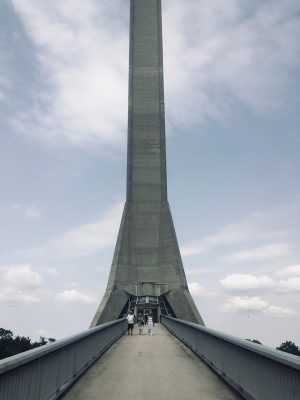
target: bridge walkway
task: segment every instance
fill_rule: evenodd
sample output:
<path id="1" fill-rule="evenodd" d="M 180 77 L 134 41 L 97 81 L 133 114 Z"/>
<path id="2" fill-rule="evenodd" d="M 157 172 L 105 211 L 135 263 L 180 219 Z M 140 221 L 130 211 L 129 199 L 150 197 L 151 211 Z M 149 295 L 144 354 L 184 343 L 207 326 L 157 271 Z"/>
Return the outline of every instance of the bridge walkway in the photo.
<path id="1" fill-rule="evenodd" d="M 63 397 L 64 400 L 107 400 L 136 399 L 151 400 L 156 399 L 169 400 L 239 400 L 243 398 L 237 394 L 202 362 L 199 358 L 177 339 L 172 335 L 162 325 L 156 324 L 153 336 L 149 336 L 146 331 L 139 337 L 137 325 L 135 327 L 133 336 L 124 335 L 77 381 Z"/>

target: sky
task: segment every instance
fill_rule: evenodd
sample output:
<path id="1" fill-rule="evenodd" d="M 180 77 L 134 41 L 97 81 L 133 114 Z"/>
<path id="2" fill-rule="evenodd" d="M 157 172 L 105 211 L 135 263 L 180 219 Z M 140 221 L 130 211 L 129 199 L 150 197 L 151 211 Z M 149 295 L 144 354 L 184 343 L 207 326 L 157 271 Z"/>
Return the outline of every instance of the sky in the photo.
<path id="1" fill-rule="evenodd" d="M 209 0 L 162 0 L 167 151 L 168 195 L 189 287 L 204 321 L 208 327 L 242 338 L 257 339 L 273 348 L 290 339 L 300 346 L 300 205 L 300 140 L 299 129 L 300 5 L 297 0 Z M 43 336 L 61 338 L 88 328 L 106 287 L 125 198 L 129 32 L 129 0 L 123 0 L 68 0 L 1 0 L 0 6 L 0 326 L 33 339 Z"/>

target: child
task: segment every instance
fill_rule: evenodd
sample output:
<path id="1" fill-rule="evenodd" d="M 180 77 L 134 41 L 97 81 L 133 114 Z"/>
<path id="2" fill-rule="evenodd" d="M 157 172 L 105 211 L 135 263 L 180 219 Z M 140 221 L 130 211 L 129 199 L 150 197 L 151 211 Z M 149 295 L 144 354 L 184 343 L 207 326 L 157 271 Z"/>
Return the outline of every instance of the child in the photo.
<path id="1" fill-rule="evenodd" d="M 144 327 L 144 319 L 142 313 L 139 313 L 137 318 L 139 330 L 139 335 L 141 335 L 143 331 Z"/>
<path id="2" fill-rule="evenodd" d="M 148 317 L 148 334 L 152 336 L 153 334 L 153 328 L 154 326 L 152 314 L 149 314 Z"/>

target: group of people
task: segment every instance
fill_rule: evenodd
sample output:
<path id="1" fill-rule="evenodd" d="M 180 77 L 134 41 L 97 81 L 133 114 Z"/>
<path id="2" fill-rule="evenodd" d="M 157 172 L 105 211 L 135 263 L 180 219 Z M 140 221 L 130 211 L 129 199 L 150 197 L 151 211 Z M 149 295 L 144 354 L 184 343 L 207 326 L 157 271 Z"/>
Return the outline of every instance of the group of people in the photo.
<path id="1" fill-rule="evenodd" d="M 153 316 L 151 313 L 143 315 L 142 312 L 138 314 L 136 320 L 132 311 L 129 311 L 128 316 L 127 314 L 128 330 L 128 335 L 132 335 L 135 322 L 137 321 L 138 326 L 139 330 L 139 334 L 140 336 L 143 332 L 145 324 L 146 325 L 148 329 L 148 334 L 152 336 L 153 335 L 153 331 L 154 325 Z"/>

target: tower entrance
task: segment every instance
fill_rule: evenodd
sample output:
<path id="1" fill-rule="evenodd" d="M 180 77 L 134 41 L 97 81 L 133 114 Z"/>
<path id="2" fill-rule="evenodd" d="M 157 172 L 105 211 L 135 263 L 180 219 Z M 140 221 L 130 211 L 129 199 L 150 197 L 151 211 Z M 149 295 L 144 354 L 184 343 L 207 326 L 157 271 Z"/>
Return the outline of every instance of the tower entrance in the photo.
<path id="1" fill-rule="evenodd" d="M 135 316 L 136 316 L 140 313 L 144 315 L 144 316 L 152 314 L 153 320 L 156 323 L 160 322 L 160 316 L 163 315 L 174 317 L 176 317 L 173 311 L 167 301 L 163 296 L 142 296 L 138 297 L 134 296 L 129 299 L 127 304 L 124 308 L 121 315 L 119 317 L 123 317 L 127 315 L 129 311 L 132 311 Z"/>

